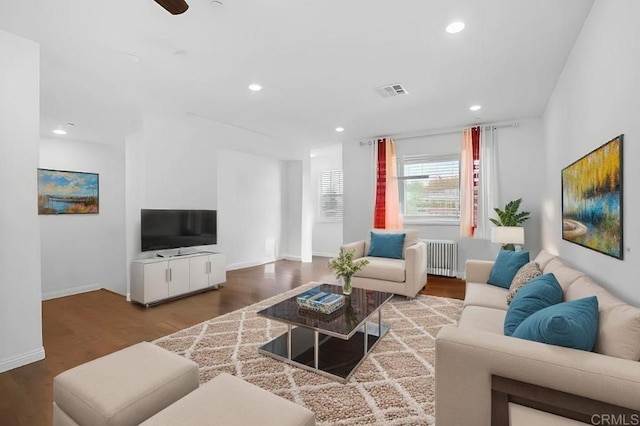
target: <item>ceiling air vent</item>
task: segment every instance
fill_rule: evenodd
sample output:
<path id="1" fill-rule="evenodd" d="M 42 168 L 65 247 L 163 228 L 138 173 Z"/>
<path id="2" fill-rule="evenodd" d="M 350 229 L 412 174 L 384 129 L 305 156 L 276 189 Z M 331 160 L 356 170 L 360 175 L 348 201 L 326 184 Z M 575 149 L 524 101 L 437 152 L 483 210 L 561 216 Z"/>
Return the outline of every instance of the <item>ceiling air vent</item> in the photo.
<path id="1" fill-rule="evenodd" d="M 377 92 L 383 97 L 386 98 L 390 97 L 394 97 L 408 94 L 405 88 L 400 84 L 394 84 L 392 85 L 385 86 L 377 88 Z"/>

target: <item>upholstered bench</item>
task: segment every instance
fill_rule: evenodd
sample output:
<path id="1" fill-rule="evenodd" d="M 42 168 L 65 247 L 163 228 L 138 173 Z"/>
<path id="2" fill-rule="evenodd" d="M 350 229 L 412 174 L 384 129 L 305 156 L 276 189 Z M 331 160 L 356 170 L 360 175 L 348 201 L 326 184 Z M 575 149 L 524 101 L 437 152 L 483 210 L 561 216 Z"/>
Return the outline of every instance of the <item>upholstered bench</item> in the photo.
<path id="1" fill-rule="evenodd" d="M 226 373 L 222 373 L 196 390 L 147 420 L 141 425 L 148 426 L 205 426 L 209 425 L 224 426 L 250 425 L 273 426 L 310 426 L 315 425 L 315 414 L 306 408 Z"/>
<path id="2" fill-rule="evenodd" d="M 137 425 L 199 387 L 198 366 L 193 362 L 147 342 L 143 342 L 73 368 L 55 377 L 53 387 L 54 398 L 53 407 L 53 425 L 89 425 L 93 426 L 108 425 Z"/>

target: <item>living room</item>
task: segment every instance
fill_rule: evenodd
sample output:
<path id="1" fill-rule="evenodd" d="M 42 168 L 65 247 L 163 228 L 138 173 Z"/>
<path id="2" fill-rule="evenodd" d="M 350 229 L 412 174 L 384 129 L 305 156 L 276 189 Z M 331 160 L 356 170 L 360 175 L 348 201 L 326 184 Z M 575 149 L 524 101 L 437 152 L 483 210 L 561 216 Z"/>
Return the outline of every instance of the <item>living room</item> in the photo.
<path id="1" fill-rule="evenodd" d="M 193 44 L 193 54 L 174 40 L 158 37 L 153 46 L 131 46 L 119 38 L 108 40 L 106 28 L 119 24 L 131 30 L 147 12 L 155 24 L 171 25 L 174 18 L 150 0 L 150 5 L 137 4 L 119 23 L 105 5 L 84 6 L 64 2 L 59 12 L 53 2 L 4 2 L 0 7 L 1 50 L 11 60 L 0 69 L 2 177 L 2 193 L 17 203 L 0 213 L 2 241 L 0 371 L 6 371 L 44 358 L 41 301 L 104 288 L 126 297 L 130 291 L 129 268 L 132 260 L 145 256 L 139 250 L 141 208 L 204 208 L 218 210 L 218 244 L 215 249 L 225 253 L 229 271 L 286 259 L 307 263 L 316 255 L 334 255 L 340 244 L 363 239 L 372 227 L 374 176 L 371 149 L 365 142 L 379 136 L 394 136 L 399 152 L 414 153 L 417 145 L 442 143 L 459 153 L 463 128 L 473 125 L 497 126 L 500 204 L 522 197 L 531 217 L 525 226 L 525 249 L 535 255 L 543 248 L 587 273 L 611 293 L 633 305 L 640 306 L 640 295 L 635 288 L 635 242 L 640 234 L 630 214 L 639 202 L 631 186 L 640 172 L 629 163 L 638 149 L 634 139 L 640 129 L 633 106 L 640 91 L 638 29 L 633 20 L 640 10 L 636 1 L 581 0 L 532 6 L 522 2 L 497 1 L 484 7 L 460 4 L 468 9 L 458 14 L 490 20 L 489 14 L 531 14 L 529 25 L 546 26 L 558 37 L 554 44 L 538 33 L 517 39 L 522 45 L 510 47 L 515 56 L 506 58 L 491 45 L 481 52 L 480 73 L 460 68 L 442 68 L 423 58 L 420 71 L 433 80 L 455 73 L 463 88 L 439 95 L 438 84 L 420 86 L 416 75 L 407 76 L 402 66 L 390 66 L 383 75 L 392 81 L 369 79 L 363 72 L 379 63 L 419 55 L 415 49 L 387 60 L 381 52 L 398 44 L 394 30 L 371 35 L 371 50 L 379 54 L 358 65 L 349 43 L 361 46 L 358 34 L 341 34 L 345 49 L 333 54 L 310 51 L 293 74 L 300 75 L 323 60 L 352 65 L 364 77 L 341 77 L 340 66 L 309 77 L 315 84 L 306 96 L 284 102 L 288 75 L 252 76 L 237 69 L 281 59 L 289 46 L 255 59 L 242 58 L 213 77 L 243 89 L 257 77 L 265 88 L 230 98 L 228 92 L 219 92 L 220 103 L 211 106 L 207 97 L 183 99 L 182 89 L 191 94 L 195 88 L 180 80 L 182 67 L 198 71 L 197 53 L 209 39 Z M 561 169 L 618 135 L 625 134 L 624 260 L 615 259 L 564 241 L 561 234 Z M 36 168 L 92 172 L 100 175 L 100 211 L 99 215 L 40 216 L 36 215 Z M 344 172 L 344 218 L 342 224 L 314 224 L 317 174 L 322 160 Z M 420 237 L 459 240 L 458 275 L 463 273 L 465 259 L 494 259 L 499 247 L 487 240 L 460 239 L 458 226 L 405 224 L 420 231 Z M 234 14 L 248 13 L 246 4 L 202 5 L 192 1 L 190 13 L 203 9 L 222 31 L 241 37 L 226 21 L 237 22 Z M 448 50 L 455 51 L 475 24 L 467 19 L 467 29 L 452 39 L 442 30 L 456 15 L 452 11 L 424 24 L 442 33 L 433 39 L 445 46 L 438 52 L 446 63 Z M 313 13 L 331 17 L 333 12 L 288 5 L 271 13 L 300 13 L 299 23 L 316 22 L 319 29 L 330 30 Z M 92 6 L 108 17 L 96 31 L 73 24 L 83 11 L 90 16 Z M 237 51 L 253 54 L 260 35 L 248 31 L 259 22 L 252 13 Z M 382 99 L 374 88 L 399 82 L 407 85 L 407 98 Z M 525 57 L 538 54 L 534 77 L 524 83 L 503 71 L 510 62 L 512 73 L 531 65 Z M 467 91 L 497 77 L 505 86 L 488 88 L 502 97 L 479 99 Z M 416 24 L 415 10 L 377 6 L 376 21 L 394 12 Z M 79 34 L 63 28 L 65 22 L 99 43 L 94 52 L 70 41 Z M 332 80 L 354 85 L 353 95 L 336 99 Z M 445 98 L 456 98 L 457 111 L 440 111 Z M 351 15 L 373 6 L 360 2 L 347 8 Z M 97 61 L 106 74 L 93 74 L 86 63 Z M 387 102 L 368 108 L 352 99 L 361 96 L 368 102 Z M 326 108 L 334 102 L 338 115 L 327 121 Z M 477 101 L 484 107 L 476 116 L 467 109 Z M 171 62 L 159 62 L 157 52 L 170 52 Z M 68 131 L 68 138 L 51 134 L 59 125 Z M 73 53 L 63 63 L 56 55 L 66 49 Z M 312 97 L 322 100 L 321 108 L 307 104 Z M 312 37 L 293 23 L 290 30 Z M 349 22 L 340 20 L 331 25 L 348 28 Z M 277 124 L 267 109 L 280 114 Z M 196 16 L 197 24 L 207 25 L 205 18 Z M 524 23 L 509 23 L 510 32 Z M 265 24 L 265 35 L 276 30 Z M 522 97 L 528 87 L 535 94 Z M 324 117 L 311 121 L 310 114 Z M 157 91 L 165 83 L 167 92 Z"/>

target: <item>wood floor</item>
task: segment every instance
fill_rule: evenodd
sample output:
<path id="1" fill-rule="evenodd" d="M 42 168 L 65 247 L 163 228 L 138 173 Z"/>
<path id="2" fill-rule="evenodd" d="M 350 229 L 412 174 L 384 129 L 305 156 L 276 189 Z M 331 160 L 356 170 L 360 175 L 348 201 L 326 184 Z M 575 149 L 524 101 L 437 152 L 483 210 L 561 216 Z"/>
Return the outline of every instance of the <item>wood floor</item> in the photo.
<path id="1" fill-rule="evenodd" d="M 318 280 L 331 273 L 327 268 L 327 258 L 314 257 L 312 264 L 284 260 L 265 265 L 228 272 L 226 284 L 219 289 L 173 301 L 150 308 L 146 308 L 126 302 L 124 297 L 105 290 L 96 291 L 42 302 L 43 338 L 46 356 L 44 360 L 0 374 L 0 425 L 50 425 L 52 413 L 52 381 L 54 376 L 73 367 L 139 342 L 150 341 L 206 320 L 243 307 L 294 288 L 309 281 Z M 464 299 L 464 281 L 448 278 L 429 276 L 427 287 L 420 293 Z"/>

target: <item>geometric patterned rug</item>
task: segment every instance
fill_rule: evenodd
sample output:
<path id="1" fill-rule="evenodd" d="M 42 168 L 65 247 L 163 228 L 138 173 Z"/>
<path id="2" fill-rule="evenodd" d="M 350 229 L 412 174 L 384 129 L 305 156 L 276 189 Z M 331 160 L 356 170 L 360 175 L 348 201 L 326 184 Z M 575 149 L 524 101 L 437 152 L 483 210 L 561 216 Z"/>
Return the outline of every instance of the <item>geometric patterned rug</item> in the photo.
<path id="1" fill-rule="evenodd" d="M 390 326 L 389 331 L 346 383 L 342 384 L 309 371 L 303 370 L 258 353 L 258 347 L 286 331 L 286 325 L 257 316 L 256 312 L 318 284 L 309 283 L 293 290 L 158 339 L 152 343 L 192 360 L 198 364 L 201 385 L 222 372 L 227 372 L 312 410 L 318 425 L 435 425 L 434 406 L 434 390 L 435 336 L 441 327 L 457 323 L 462 307 L 462 300 L 420 295 L 411 301 L 397 295 L 384 306 L 382 313 L 383 323 Z"/>

